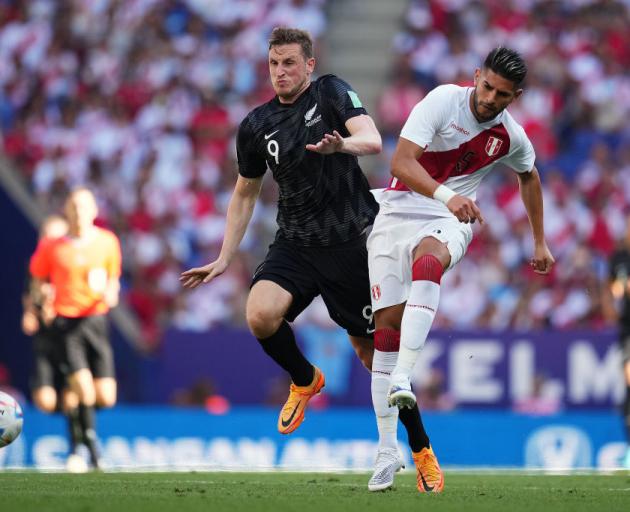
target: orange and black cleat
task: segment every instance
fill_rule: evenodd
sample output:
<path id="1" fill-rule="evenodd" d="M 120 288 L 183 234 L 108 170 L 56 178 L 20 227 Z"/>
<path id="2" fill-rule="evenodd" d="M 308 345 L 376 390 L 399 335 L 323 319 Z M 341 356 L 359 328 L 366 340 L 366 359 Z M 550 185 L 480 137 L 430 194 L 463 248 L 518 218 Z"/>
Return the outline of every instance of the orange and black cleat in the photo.
<path id="1" fill-rule="evenodd" d="M 424 448 L 418 453 L 412 452 L 412 457 L 416 466 L 417 476 L 417 487 L 420 492 L 427 493 L 437 493 L 442 492 L 444 485 L 444 475 L 440 468 L 438 461 L 431 447 Z"/>
<path id="2" fill-rule="evenodd" d="M 304 410 L 309 400 L 319 393 L 325 384 L 324 375 L 319 368 L 314 367 L 314 375 L 312 383 L 307 386 L 297 386 L 291 383 L 289 396 L 281 411 L 278 421 L 278 431 L 283 434 L 288 434 L 294 431 L 302 422 L 304 418 Z"/>

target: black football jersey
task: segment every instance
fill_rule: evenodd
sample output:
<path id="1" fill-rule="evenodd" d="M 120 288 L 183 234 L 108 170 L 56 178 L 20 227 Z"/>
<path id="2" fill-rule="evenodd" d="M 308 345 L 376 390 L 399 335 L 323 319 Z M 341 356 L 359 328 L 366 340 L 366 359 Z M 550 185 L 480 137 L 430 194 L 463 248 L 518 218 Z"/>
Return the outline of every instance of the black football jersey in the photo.
<path id="1" fill-rule="evenodd" d="M 304 246 L 326 246 L 339 244 L 356 238 L 372 223 L 379 207 L 370 191 L 367 180 L 359 166 L 357 156 L 341 153 L 323 155 L 305 149 L 306 144 L 317 144 L 326 133 L 331 134 L 336 130 L 344 137 L 350 136 L 344 124 L 348 119 L 366 113 L 359 99 L 348 83 L 333 75 L 325 75 L 311 83 L 308 89 L 292 104 L 281 104 L 277 97 L 250 112 L 240 125 L 237 140 L 238 171 L 243 177 L 254 178 L 262 176 L 269 167 L 279 187 L 278 213 L 277 220 L 279 228 L 277 238 L 288 240 Z"/>
<path id="2" fill-rule="evenodd" d="M 630 335 L 630 295 L 629 291 L 630 287 L 628 283 L 630 279 L 630 252 L 626 249 L 620 249 L 613 254 L 610 260 L 610 274 L 609 276 L 611 281 L 619 280 L 624 287 L 625 291 L 622 302 L 622 308 L 620 314 L 620 326 L 623 335 Z"/>

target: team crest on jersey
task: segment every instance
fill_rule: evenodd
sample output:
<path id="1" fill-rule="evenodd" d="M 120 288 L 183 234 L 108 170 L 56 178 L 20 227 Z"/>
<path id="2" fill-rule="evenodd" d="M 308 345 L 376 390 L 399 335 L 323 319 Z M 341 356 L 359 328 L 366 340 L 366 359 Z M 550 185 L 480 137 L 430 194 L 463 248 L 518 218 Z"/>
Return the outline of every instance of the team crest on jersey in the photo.
<path id="1" fill-rule="evenodd" d="M 313 116 L 317 107 L 317 103 L 315 103 L 315 104 L 312 108 L 308 110 L 304 116 L 306 126 L 309 127 L 321 121 L 321 114 L 320 114 L 316 117 L 313 120 Z"/>
<path id="2" fill-rule="evenodd" d="M 380 299 L 381 295 L 380 285 L 377 284 L 377 285 L 372 286 L 371 291 L 372 291 L 372 295 L 374 299 L 376 301 Z"/>
<path id="3" fill-rule="evenodd" d="M 486 153 L 490 156 L 494 156 L 499 152 L 503 142 L 502 140 L 494 136 L 490 136 L 486 145 L 485 149 Z"/>

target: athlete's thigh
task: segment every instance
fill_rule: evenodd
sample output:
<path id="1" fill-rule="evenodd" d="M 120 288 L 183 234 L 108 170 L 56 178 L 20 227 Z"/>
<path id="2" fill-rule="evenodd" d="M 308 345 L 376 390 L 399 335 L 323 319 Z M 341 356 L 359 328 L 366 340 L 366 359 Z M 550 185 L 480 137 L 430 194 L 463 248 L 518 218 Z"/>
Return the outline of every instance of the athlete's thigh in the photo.
<path id="1" fill-rule="evenodd" d="M 411 219 L 409 216 L 396 214 L 383 214 L 379 213 L 367 242 L 369 274 L 372 310 L 377 314 L 377 329 L 378 327 L 378 311 L 387 308 L 405 303 L 409 293 L 411 274 L 411 254 L 419 233 L 421 233 L 425 222 Z"/>
<path id="2" fill-rule="evenodd" d="M 374 330 L 372 313 L 369 294 L 369 277 L 367 261 L 367 250 L 364 237 L 334 249 L 319 249 L 309 254 L 309 260 L 318 278 L 318 287 L 332 320 L 345 329 L 350 336 L 372 338 Z"/>
<path id="3" fill-rule="evenodd" d="M 437 219 L 426 224 L 421 233 L 417 236 L 414 246 L 412 261 L 421 255 L 433 253 L 444 263 L 448 263 L 446 270 L 450 270 L 463 258 L 472 239 L 472 229 L 469 224 L 461 223 L 455 218 L 444 218 L 442 219 Z M 423 252 L 423 245 L 425 248 Z"/>
<path id="4" fill-rule="evenodd" d="M 249 294 L 246 307 L 248 316 L 254 312 L 264 312 L 266 316 L 284 318 L 291 305 L 293 299 L 293 295 L 279 284 L 273 281 L 265 279 L 257 280 L 252 287 Z"/>
<path id="5" fill-rule="evenodd" d="M 265 259 L 256 269 L 252 281 L 252 286 L 248 300 L 248 313 L 253 310 L 249 308 L 275 308 L 281 311 L 284 318 L 291 322 L 306 308 L 319 293 L 312 270 L 303 255 L 305 249 L 294 245 L 287 241 L 277 240 L 270 247 Z M 288 307 L 286 302 L 287 297 L 286 292 L 290 294 Z M 273 298 L 277 299 L 280 303 L 272 302 Z"/>
<path id="6" fill-rule="evenodd" d="M 373 230 L 368 241 L 371 298 L 374 311 L 405 303 L 408 297 L 412 279 L 412 266 L 416 249 L 426 239 L 433 239 L 446 246 L 450 258 L 449 269 L 461 260 L 472 238 L 472 231 L 469 225 L 461 223 L 454 218 L 424 218 L 419 215 L 379 214 Z"/>

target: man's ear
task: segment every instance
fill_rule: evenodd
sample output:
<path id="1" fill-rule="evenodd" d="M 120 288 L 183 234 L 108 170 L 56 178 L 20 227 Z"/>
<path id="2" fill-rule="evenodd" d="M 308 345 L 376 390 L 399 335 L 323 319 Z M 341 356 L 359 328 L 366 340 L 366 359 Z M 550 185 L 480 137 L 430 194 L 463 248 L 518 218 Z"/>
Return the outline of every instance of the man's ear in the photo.
<path id="1" fill-rule="evenodd" d="M 481 72 L 480 68 L 477 68 L 475 71 L 473 81 L 475 86 L 477 85 Z"/>

